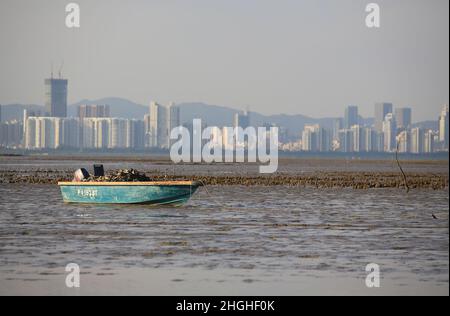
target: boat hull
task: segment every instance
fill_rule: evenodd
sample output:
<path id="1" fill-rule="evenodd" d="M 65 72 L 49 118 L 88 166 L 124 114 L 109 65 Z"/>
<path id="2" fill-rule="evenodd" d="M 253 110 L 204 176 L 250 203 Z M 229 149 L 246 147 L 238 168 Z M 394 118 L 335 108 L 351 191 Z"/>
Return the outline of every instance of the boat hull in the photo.
<path id="1" fill-rule="evenodd" d="M 59 183 L 64 202 L 69 203 L 98 204 L 129 204 L 178 205 L 186 203 L 201 185 L 195 182 L 171 182 L 137 183 L 87 183 Z"/>

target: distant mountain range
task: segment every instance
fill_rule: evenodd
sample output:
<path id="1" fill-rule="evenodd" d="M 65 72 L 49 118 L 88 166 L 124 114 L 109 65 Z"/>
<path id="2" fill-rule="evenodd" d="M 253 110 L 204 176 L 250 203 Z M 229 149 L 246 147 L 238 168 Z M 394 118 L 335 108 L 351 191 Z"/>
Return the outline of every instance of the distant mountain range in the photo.
<path id="1" fill-rule="evenodd" d="M 179 103 L 182 123 L 191 122 L 195 118 L 200 118 L 210 126 L 232 126 L 235 113 L 241 111 L 229 107 L 210 105 L 199 102 Z M 305 124 L 319 124 L 326 128 L 332 128 L 335 118 L 313 118 L 302 115 L 294 115 L 280 114 L 267 116 L 256 112 L 251 112 L 250 115 L 252 124 L 256 126 L 260 126 L 265 123 L 271 123 L 289 129 L 289 135 L 298 137 Z M 96 100 L 82 100 L 74 104 L 69 105 L 68 110 L 68 115 L 73 117 L 77 116 L 77 106 L 84 104 L 107 104 L 111 107 L 111 116 L 133 119 L 143 119 L 144 115 L 149 112 L 149 106 L 135 103 L 126 99 L 120 98 L 110 97 Z M 12 120 L 16 119 L 21 120 L 23 116 L 23 109 L 44 113 L 44 107 L 40 105 L 33 105 L 12 104 L 8 105 L 2 105 L 2 121 Z M 414 123 L 414 125 L 432 129 L 437 129 L 439 123 L 432 121 Z M 362 118 L 363 123 L 370 125 L 374 122 L 372 118 Z"/>
<path id="2" fill-rule="evenodd" d="M 69 105 L 68 110 L 68 115 L 73 117 L 77 117 L 77 107 L 84 104 L 88 105 L 95 104 L 106 104 L 110 106 L 112 116 L 117 117 L 131 119 L 143 119 L 144 115 L 149 113 L 149 106 L 145 106 L 140 104 L 135 103 L 126 99 L 112 97 L 95 100 L 89 100 L 85 99 L 78 102 L 74 104 Z"/>
<path id="3" fill-rule="evenodd" d="M 23 113 L 24 109 L 29 109 L 29 110 L 38 112 L 44 110 L 44 107 L 39 105 L 30 105 L 14 104 L 11 104 L 7 105 L 1 105 L 1 121 L 18 120 L 22 120 L 23 118 Z"/>

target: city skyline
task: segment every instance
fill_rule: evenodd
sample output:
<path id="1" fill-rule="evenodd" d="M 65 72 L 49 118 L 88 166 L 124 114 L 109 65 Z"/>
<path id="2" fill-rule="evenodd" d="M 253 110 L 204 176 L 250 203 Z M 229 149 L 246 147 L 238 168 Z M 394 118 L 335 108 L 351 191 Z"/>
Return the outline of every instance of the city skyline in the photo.
<path id="1" fill-rule="evenodd" d="M 199 101 L 195 102 L 189 102 L 184 102 L 177 103 L 176 104 L 182 106 L 186 104 L 199 104 L 207 106 L 222 108 L 228 109 L 237 113 L 243 113 L 250 112 L 269 117 L 274 116 L 296 116 L 300 115 L 306 118 L 315 119 L 335 119 L 342 118 L 343 120 L 342 124 L 345 125 L 345 113 L 339 113 L 335 116 L 324 113 L 322 116 L 309 116 L 301 112 L 289 114 L 282 112 L 275 112 L 272 114 L 265 114 L 247 106 L 244 110 L 236 107 L 207 103 Z M 143 108 L 147 108 L 155 100 L 150 98 L 147 104 L 140 104 L 123 97 L 111 96 L 92 100 L 90 99 L 83 98 L 74 103 L 67 104 L 68 117 L 75 117 L 79 116 L 70 108 L 75 107 L 77 111 L 79 105 L 91 106 L 92 105 L 106 105 L 102 100 L 108 99 L 119 100 L 123 102 L 128 102 Z M 356 107 L 357 109 L 357 114 L 359 119 L 369 119 L 377 120 L 376 110 L 374 110 L 374 106 L 381 105 L 391 105 L 394 109 L 394 103 L 390 102 L 380 102 L 376 101 L 371 103 L 371 112 L 364 116 L 361 112 L 361 106 L 356 104 L 346 105 L 340 105 L 339 110 L 342 112 L 349 108 Z M 439 109 L 434 113 L 430 113 L 430 119 L 422 120 L 412 113 L 416 114 L 411 106 L 395 106 L 394 113 L 398 110 L 409 111 L 411 124 L 415 124 L 423 122 L 436 121 L 436 112 L 438 117 L 443 107 L 450 103 L 443 103 L 435 106 Z M 40 107 L 42 116 L 51 116 L 47 111 L 45 105 L 37 103 L 0 103 L 0 107 L 9 107 L 13 106 L 22 107 Z M 112 115 L 113 117 L 122 118 L 122 115 Z M 167 104 L 174 104 L 176 103 L 172 101 Z M 72 115 L 68 114 L 72 111 Z"/>
<path id="2" fill-rule="evenodd" d="M 52 149 L 129 149 L 155 148 L 167 150 L 174 143 L 170 136 L 173 129 L 183 125 L 189 129 L 191 122 L 181 122 L 180 107 L 172 102 L 166 107 L 154 101 L 150 103 L 147 114 L 138 119 L 128 119 L 113 116 L 109 104 L 82 104 L 77 106 L 78 117 L 68 117 L 67 93 L 69 80 L 62 77 L 61 72 L 58 79 L 53 78 L 53 72 L 50 77 L 44 80 L 45 106 L 41 112 L 32 113 L 25 108 L 22 121 L 14 120 L 1 123 L 2 108 L 0 104 L 0 146 L 8 148 L 20 148 L 29 150 Z M 303 126 L 303 131 L 294 137 L 289 136 L 289 130 L 284 126 L 270 121 L 262 122 L 265 127 L 277 127 L 281 129 L 280 149 L 287 151 L 366 153 L 376 152 L 429 153 L 444 151 L 449 152 L 448 138 L 449 126 L 448 105 L 444 105 L 437 120 L 435 129 L 416 127 L 412 126 L 413 110 L 409 107 L 397 107 L 390 103 L 374 103 L 373 112 L 373 122 L 369 123 L 359 116 L 359 105 L 349 105 L 344 108 L 344 114 L 337 119 L 332 129 L 309 122 Z M 251 113 L 248 109 L 244 111 L 235 111 L 233 117 L 234 135 L 237 139 L 239 129 L 244 130 L 250 139 L 250 133 L 256 126 L 251 120 Z M 209 136 L 220 145 L 229 139 L 222 139 L 216 135 Z M 206 127 L 214 127 L 217 133 L 222 134 L 221 127 L 204 123 Z M 239 134 L 239 139 L 246 139 L 243 135 Z M 224 135 L 230 136 L 227 130 Z"/>
<path id="3" fill-rule="evenodd" d="M 364 23 L 366 2 L 342 1 L 288 1 L 281 3 L 265 1 L 230 1 L 214 4 L 199 0 L 200 6 L 191 6 L 178 0 L 174 3 L 133 1 L 132 5 L 114 1 L 80 1 L 82 23 L 80 29 L 70 31 L 64 24 L 64 3 L 48 0 L 38 2 L 6 1 L 0 3 L 0 39 L 3 57 L 0 61 L 0 104 L 42 104 L 44 95 L 40 86 L 43 77 L 48 77 L 53 63 L 55 71 L 64 63 L 62 74 L 72 79 L 67 102 L 118 95 L 144 105 L 153 99 L 166 104 L 196 101 L 233 107 L 242 110 L 248 108 L 268 115 L 277 113 L 296 114 L 300 113 L 310 117 L 338 116 L 343 106 L 358 104 L 361 116 L 371 117 L 373 103 L 385 101 L 413 109 L 417 121 L 431 120 L 444 104 L 449 104 L 448 41 L 448 1 L 378 1 L 382 11 L 382 25 L 380 29 L 368 29 Z"/>
<path id="4" fill-rule="evenodd" d="M 30 150 L 41 149 L 68 149 L 73 148 L 102 150 L 107 149 L 169 149 L 173 142 L 168 138 L 172 129 L 181 125 L 179 107 L 173 103 L 167 107 L 152 101 L 147 113 L 141 120 L 110 117 L 109 105 L 78 105 L 78 118 L 70 118 L 39 116 L 24 109 L 23 121 L 11 121 L 0 125 L 0 146 L 11 146 Z M 372 124 L 356 121 L 358 106 L 345 107 L 344 115 L 338 121 L 349 122 L 349 117 L 353 116 L 353 122 L 351 126 L 340 123 L 336 131 L 317 124 L 305 125 L 301 135 L 290 141 L 284 135 L 280 141 L 280 149 L 284 151 L 365 153 L 383 152 L 387 153 L 394 152 L 419 154 L 448 151 L 449 145 L 449 126 L 448 105 L 443 107 L 437 121 L 438 128 L 436 130 L 412 127 L 409 123 L 412 112 L 407 108 L 395 108 L 390 104 L 375 104 L 374 108 L 375 114 L 389 107 L 390 112 L 383 118 L 381 131 L 376 128 L 376 119 Z M 234 128 L 255 128 L 251 121 L 251 112 L 236 112 L 233 121 Z M 277 126 L 268 121 L 265 126 Z M 184 126 L 189 129 L 189 123 L 184 122 Z M 211 135 L 212 139 L 217 140 L 217 136 Z M 201 129 L 211 126 L 205 124 Z M 395 115 L 399 112 L 400 118 Z M 220 144 L 226 141 L 220 140 Z"/>

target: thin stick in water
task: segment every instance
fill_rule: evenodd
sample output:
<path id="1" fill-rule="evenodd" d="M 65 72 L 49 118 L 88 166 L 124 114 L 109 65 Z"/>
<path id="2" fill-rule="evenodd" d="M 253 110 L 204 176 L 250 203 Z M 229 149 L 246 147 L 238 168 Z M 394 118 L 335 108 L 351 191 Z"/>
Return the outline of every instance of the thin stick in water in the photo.
<path id="1" fill-rule="evenodd" d="M 402 174 L 406 190 L 407 193 L 409 193 L 410 189 L 407 182 L 407 178 L 406 175 L 403 170 L 401 166 L 400 162 L 398 158 L 399 146 L 399 142 L 397 143 L 396 154 L 395 156 L 397 164 Z"/>

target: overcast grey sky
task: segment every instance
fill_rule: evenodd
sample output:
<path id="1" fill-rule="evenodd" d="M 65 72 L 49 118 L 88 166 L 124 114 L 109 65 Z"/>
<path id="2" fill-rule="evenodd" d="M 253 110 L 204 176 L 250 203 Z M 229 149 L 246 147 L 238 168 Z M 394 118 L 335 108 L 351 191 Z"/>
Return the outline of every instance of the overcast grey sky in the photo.
<path id="1" fill-rule="evenodd" d="M 378 101 L 391 101 L 396 106 L 412 106 L 414 120 L 436 119 L 443 104 L 449 101 L 449 0 L 391 0 L 387 1 L 333 0 L 144 0 L 122 1 L 104 0 L 74 1 L 81 6 L 81 29 L 68 29 L 65 25 L 65 5 L 72 1 L 50 0 L 29 1 L 17 0 L 0 0 L 0 103 L 44 103 L 44 78 L 49 76 L 51 61 L 55 64 L 55 73 L 64 59 L 63 73 L 69 80 L 69 102 L 113 96 L 126 98 L 146 105 L 152 100 L 182 102 L 197 101 L 257 111 L 267 114 L 281 113 L 300 114 L 318 117 L 343 115 L 344 107 L 349 104 L 359 104 L 361 115 L 373 116 L 373 104 Z M 365 26 L 365 5 L 376 1 L 381 7 L 381 29 L 370 29 Z"/>

